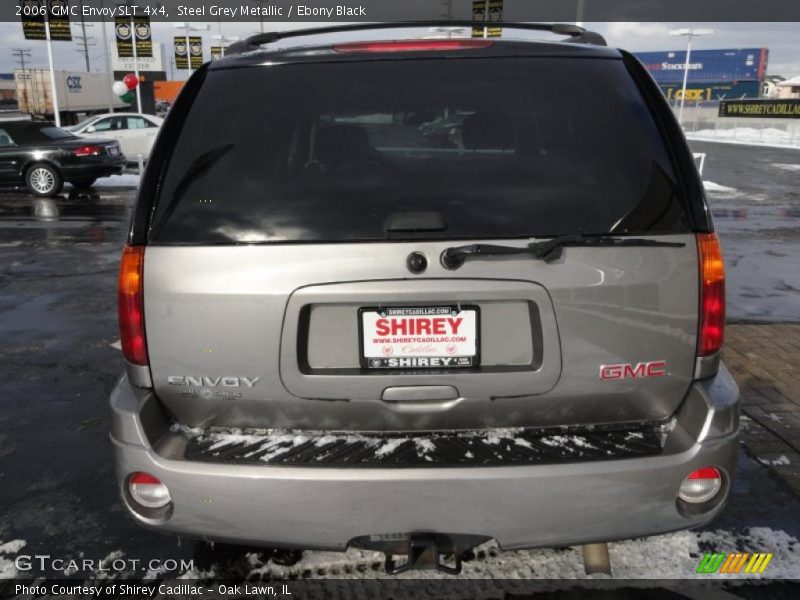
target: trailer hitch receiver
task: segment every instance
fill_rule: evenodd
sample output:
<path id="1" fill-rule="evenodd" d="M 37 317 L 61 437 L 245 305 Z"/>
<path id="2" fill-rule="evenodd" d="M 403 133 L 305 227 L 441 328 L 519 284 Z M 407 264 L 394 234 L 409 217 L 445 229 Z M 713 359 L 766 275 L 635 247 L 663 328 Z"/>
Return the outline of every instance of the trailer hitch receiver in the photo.
<path id="1" fill-rule="evenodd" d="M 434 534 L 412 534 L 409 538 L 407 548 L 406 561 L 399 564 L 395 563 L 393 554 L 386 553 L 385 573 L 393 575 L 416 569 L 434 569 L 449 574 L 456 575 L 461 573 L 461 551 L 457 548 L 453 547 L 448 538 Z M 454 558 L 453 564 L 447 564 L 444 560 L 444 554 L 451 554 Z"/>

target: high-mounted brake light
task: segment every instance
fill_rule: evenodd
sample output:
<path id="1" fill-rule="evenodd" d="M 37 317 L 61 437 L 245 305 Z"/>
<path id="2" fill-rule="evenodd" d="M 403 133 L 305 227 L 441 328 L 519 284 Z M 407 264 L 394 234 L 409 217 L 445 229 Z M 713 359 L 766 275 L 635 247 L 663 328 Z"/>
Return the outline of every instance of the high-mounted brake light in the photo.
<path id="1" fill-rule="evenodd" d="M 486 48 L 493 45 L 493 41 L 480 39 L 476 40 L 468 39 L 447 39 L 443 40 L 412 40 L 368 42 L 358 42 L 337 44 L 332 47 L 337 52 L 367 53 L 371 52 L 378 53 L 407 52 L 438 51 L 448 51 Z"/>
<path id="2" fill-rule="evenodd" d="M 144 246 L 125 246 L 120 266 L 118 288 L 118 310 L 121 342 L 123 354 L 126 360 L 137 365 L 147 365 L 148 361 L 145 339 L 143 304 L 143 282 Z"/>
<path id="3" fill-rule="evenodd" d="M 90 156 L 97 156 L 103 153 L 103 148 L 99 146 L 95 145 L 85 145 L 74 150 L 73 153 L 74 155 L 79 157 Z"/>
<path id="4" fill-rule="evenodd" d="M 724 264 L 719 241 L 715 233 L 697 235 L 698 254 L 699 258 L 701 291 L 700 296 L 700 320 L 697 356 L 708 356 L 719 351 L 723 345 L 725 322 L 725 285 Z"/>

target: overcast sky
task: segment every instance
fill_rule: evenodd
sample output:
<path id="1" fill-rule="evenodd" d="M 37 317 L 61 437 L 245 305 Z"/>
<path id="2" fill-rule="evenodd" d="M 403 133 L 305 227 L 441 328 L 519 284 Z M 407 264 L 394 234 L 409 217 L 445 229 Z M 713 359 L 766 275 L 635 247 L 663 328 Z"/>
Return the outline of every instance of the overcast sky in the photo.
<path id="1" fill-rule="evenodd" d="M 656 50 L 679 50 L 685 48 L 685 38 L 670 37 L 669 31 L 676 28 L 691 27 L 708 27 L 714 29 L 715 34 L 694 39 L 693 47 L 698 49 L 766 47 L 770 50 L 768 73 L 789 77 L 800 75 L 800 23 L 648 23 L 620 22 L 616 23 L 591 23 L 586 26 L 603 34 L 610 45 L 633 51 Z M 47 68 L 45 42 L 27 41 L 23 38 L 21 24 L 17 22 L 2 22 L 0 26 L 0 73 L 11 72 L 17 64 L 11 51 L 16 48 L 30 49 L 32 55 L 29 66 Z M 73 70 L 85 70 L 83 54 L 78 51 L 78 45 L 73 42 L 54 42 L 56 69 Z M 90 49 L 92 71 L 105 70 L 100 23 L 87 24 L 87 34 L 94 37 L 96 45 Z M 172 37 L 183 32 L 172 23 L 153 23 L 154 42 L 164 42 L 165 62 L 172 53 Z M 224 35 L 245 37 L 258 31 L 259 23 L 224 23 L 222 27 Z M 326 25 L 321 23 L 265 23 L 265 29 L 270 30 L 319 26 Z M 208 31 L 198 33 L 204 36 L 206 60 L 208 58 L 208 47 L 212 45 L 211 35 L 219 33 L 219 23 L 210 23 Z M 113 27 L 106 23 L 109 40 L 113 40 Z M 72 23 L 73 36 L 80 33 L 80 26 Z M 175 71 L 175 78 L 185 78 L 187 72 Z M 386 32 L 371 35 L 377 37 L 391 35 Z"/>

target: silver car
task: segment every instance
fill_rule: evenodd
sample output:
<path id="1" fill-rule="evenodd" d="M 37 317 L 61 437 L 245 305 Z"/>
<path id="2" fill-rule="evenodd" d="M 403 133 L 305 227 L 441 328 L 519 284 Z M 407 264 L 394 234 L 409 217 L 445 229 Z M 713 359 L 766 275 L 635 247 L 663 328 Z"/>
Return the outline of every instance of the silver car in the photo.
<path id="1" fill-rule="evenodd" d="M 461 552 L 492 538 L 504 549 L 602 543 L 703 525 L 718 516 L 731 489 L 737 461 L 738 389 L 720 360 L 725 318 L 723 261 L 699 177 L 683 135 L 656 85 L 630 53 L 601 46 L 602 38 L 574 26 L 515 25 L 569 35 L 568 42 L 435 39 L 343 43 L 269 50 L 269 42 L 298 32 L 259 35 L 193 74 L 167 118 L 142 183 L 120 274 L 120 322 L 127 369 L 111 395 L 114 451 L 120 491 L 131 516 L 154 530 L 226 542 L 318 549 L 368 548 L 386 552 L 389 573 L 419 566 L 430 553 L 438 569 L 458 573 Z"/>

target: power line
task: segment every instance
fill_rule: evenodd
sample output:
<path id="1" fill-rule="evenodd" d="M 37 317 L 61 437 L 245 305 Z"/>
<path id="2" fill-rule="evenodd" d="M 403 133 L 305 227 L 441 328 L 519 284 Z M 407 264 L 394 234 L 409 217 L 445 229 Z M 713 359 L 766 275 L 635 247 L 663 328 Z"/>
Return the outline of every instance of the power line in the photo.
<path id="1" fill-rule="evenodd" d="M 74 35 L 73 37 L 76 44 L 78 45 L 77 52 L 84 55 L 87 72 L 90 72 L 90 55 L 89 48 L 98 46 L 97 45 L 93 36 Z"/>
<path id="2" fill-rule="evenodd" d="M 77 40 L 79 46 L 78 51 L 84 54 L 87 73 L 91 71 L 90 64 L 89 47 L 97 45 L 89 42 L 95 38 L 87 35 L 86 27 L 87 27 L 83 14 L 83 0 L 79 0 L 80 10 L 80 20 L 82 35 L 74 36 Z"/>
<path id="3" fill-rule="evenodd" d="M 26 58 L 31 59 L 31 49 L 13 48 L 12 50 L 12 54 L 20 65 L 20 67 L 24 74 L 25 68 L 25 62 Z"/>

